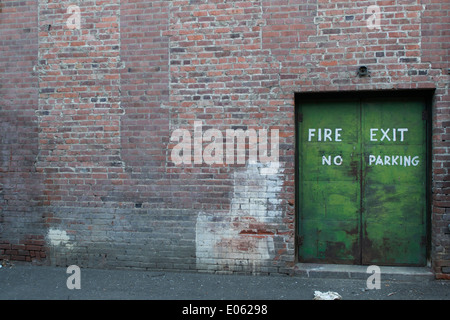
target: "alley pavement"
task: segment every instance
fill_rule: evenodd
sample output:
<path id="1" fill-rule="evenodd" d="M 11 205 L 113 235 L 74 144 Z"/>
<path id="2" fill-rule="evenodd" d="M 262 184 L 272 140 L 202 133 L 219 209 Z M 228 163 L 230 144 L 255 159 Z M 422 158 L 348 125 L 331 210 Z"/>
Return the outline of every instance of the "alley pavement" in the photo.
<path id="1" fill-rule="evenodd" d="M 390 278 L 385 280 L 382 273 L 380 279 L 380 289 L 367 289 L 367 279 L 361 278 L 357 279 L 327 276 L 296 275 L 292 276 L 274 275 L 223 275 L 206 273 L 157 271 L 80 269 L 78 279 L 73 279 L 74 273 L 67 273 L 67 268 L 29 265 L 23 264 L 10 264 L 0 268 L 0 300 L 176 300 L 180 301 L 223 300 L 243 301 L 258 300 L 313 300 L 315 292 L 336 292 L 341 296 L 341 300 L 450 300 L 450 281 L 433 279 L 429 277 L 403 277 L 398 280 Z M 69 289 L 77 283 L 79 288 Z"/>

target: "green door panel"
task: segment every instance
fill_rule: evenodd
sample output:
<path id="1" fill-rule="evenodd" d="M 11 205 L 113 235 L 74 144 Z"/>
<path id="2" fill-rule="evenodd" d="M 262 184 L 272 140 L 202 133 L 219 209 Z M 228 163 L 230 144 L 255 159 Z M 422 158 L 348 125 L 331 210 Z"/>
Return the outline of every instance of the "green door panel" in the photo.
<path id="1" fill-rule="evenodd" d="M 426 130 L 425 121 L 421 118 L 424 107 L 423 103 L 411 101 L 376 101 L 362 102 L 362 129 L 366 134 L 362 136 L 363 152 L 362 207 L 362 240 L 362 264 L 418 265 L 424 265 L 426 261 L 426 225 L 425 221 L 426 211 Z"/>
<path id="2" fill-rule="evenodd" d="M 365 99 L 356 99 L 347 101 L 333 102 L 319 100 L 302 103 L 300 110 L 302 120 L 299 124 L 298 136 L 299 142 L 299 256 L 301 261 L 308 262 L 395 265 L 424 265 L 426 261 L 426 173 L 427 164 L 426 143 L 426 124 L 422 117 L 425 106 L 423 102 L 410 99 Z"/>
<path id="3" fill-rule="evenodd" d="M 360 185 L 357 177 L 361 163 L 358 159 L 360 152 L 360 142 L 359 125 L 360 115 L 358 101 L 332 104 L 317 102 L 302 106 L 303 116 L 311 126 L 301 126 L 300 135 L 301 146 L 300 153 L 301 171 L 300 171 L 302 183 L 300 188 L 301 220 L 299 228 L 301 241 L 300 254 L 306 261 L 317 262 L 325 260 L 336 263 L 355 263 L 359 260 L 360 208 Z"/>

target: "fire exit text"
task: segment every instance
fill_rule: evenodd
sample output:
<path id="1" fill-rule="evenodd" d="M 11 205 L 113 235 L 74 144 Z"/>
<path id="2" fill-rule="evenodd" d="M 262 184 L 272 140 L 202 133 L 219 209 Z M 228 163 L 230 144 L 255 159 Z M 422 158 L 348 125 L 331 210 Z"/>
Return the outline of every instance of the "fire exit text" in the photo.
<path id="1" fill-rule="evenodd" d="M 419 156 L 411 155 L 403 155 L 397 154 L 393 155 L 377 154 L 369 154 L 367 157 L 367 162 L 369 166 L 402 166 L 406 167 L 413 166 L 417 166 L 420 164 L 420 160 Z M 405 142 L 409 131 L 409 128 L 369 128 L 368 133 L 367 140 L 371 142 Z M 308 131 L 308 142 L 343 142 L 343 128 L 337 128 L 333 129 L 329 128 L 310 128 Z M 341 154 L 337 155 L 322 155 L 322 165 L 332 166 L 330 165 L 341 166 L 345 163 L 344 155 Z"/>

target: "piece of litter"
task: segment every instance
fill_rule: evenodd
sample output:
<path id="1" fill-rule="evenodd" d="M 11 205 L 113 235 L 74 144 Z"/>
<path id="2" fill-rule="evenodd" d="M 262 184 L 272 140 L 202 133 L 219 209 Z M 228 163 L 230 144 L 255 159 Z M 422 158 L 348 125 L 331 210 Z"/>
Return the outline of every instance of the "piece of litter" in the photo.
<path id="1" fill-rule="evenodd" d="M 325 292 L 315 291 L 314 296 L 314 300 L 341 300 L 342 298 L 338 293 L 329 291 L 327 292 Z"/>
<path id="2" fill-rule="evenodd" d="M 13 266 L 13 264 L 8 260 L 4 260 L 0 261 L 0 268 L 5 267 L 5 268 L 7 267 L 12 268 Z"/>

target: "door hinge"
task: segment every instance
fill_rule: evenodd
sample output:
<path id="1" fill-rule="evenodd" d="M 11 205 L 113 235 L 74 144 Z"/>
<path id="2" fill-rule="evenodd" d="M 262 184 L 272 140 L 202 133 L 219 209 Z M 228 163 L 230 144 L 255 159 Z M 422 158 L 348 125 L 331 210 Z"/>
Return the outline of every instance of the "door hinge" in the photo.
<path id="1" fill-rule="evenodd" d="M 298 122 L 303 122 L 303 113 L 298 113 Z"/>

